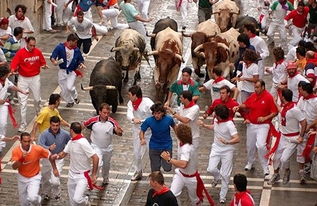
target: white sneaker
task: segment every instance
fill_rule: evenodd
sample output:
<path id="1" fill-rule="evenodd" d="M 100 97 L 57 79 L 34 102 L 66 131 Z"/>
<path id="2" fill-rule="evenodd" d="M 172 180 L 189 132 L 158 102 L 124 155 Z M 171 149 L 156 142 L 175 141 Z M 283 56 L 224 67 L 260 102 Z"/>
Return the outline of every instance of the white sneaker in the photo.
<path id="1" fill-rule="evenodd" d="M 220 198 L 219 202 L 222 204 L 225 204 L 226 200 L 225 198 Z"/>
<path id="2" fill-rule="evenodd" d="M 248 162 L 244 169 L 246 170 L 244 171 L 250 171 L 252 168 L 252 163 L 250 163 Z"/>
<path id="3" fill-rule="evenodd" d="M 211 184 L 212 188 L 214 188 L 222 181 L 220 179 L 216 180 L 217 179 L 214 179 Z"/>
<path id="4" fill-rule="evenodd" d="M 25 126 L 22 124 L 21 124 L 18 130 L 18 132 L 23 133 L 21 132 L 25 132 L 26 128 L 26 126 Z"/>
<path id="5" fill-rule="evenodd" d="M 273 185 L 280 180 L 280 174 L 278 173 L 274 173 L 271 178 L 268 182 L 269 185 Z"/>
<path id="6" fill-rule="evenodd" d="M 263 171 L 264 176 L 266 176 L 270 174 L 269 169 L 267 166 Z"/>

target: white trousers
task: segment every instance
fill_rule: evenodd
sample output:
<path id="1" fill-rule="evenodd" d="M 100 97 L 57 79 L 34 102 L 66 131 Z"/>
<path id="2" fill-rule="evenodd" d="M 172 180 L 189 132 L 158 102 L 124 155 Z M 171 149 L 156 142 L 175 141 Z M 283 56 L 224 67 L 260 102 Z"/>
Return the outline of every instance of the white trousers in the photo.
<path id="1" fill-rule="evenodd" d="M 84 175 L 83 173 L 77 174 L 69 170 L 67 186 L 68 190 L 68 194 L 70 202 L 70 206 L 84 206 L 88 205 L 88 197 L 87 199 L 84 195 L 86 191 L 88 184 L 87 180 Z"/>
<path id="2" fill-rule="evenodd" d="M 65 102 L 70 103 L 74 103 L 74 98 L 75 100 L 78 96 L 78 94 L 75 86 L 76 74 L 75 72 L 69 72 L 69 74 L 67 74 L 66 70 L 62 69 L 59 69 L 58 76 L 58 81 L 59 85 L 61 88 L 61 96 L 64 100 Z"/>
<path id="3" fill-rule="evenodd" d="M 188 19 L 188 12 L 189 4 L 188 0 L 182 0 L 181 6 L 180 7 L 180 11 L 182 19 L 182 25 L 185 25 L 188 20 L 187 17 Z M 181 0 L 177 0 L 179 1 Z"/>
<path id="4" fill-rule="evenodd" d="M 258 65 L 259 70 L 258 68 L 259 75 L 259 79 L 263 79 L 264 73 L 264 67 L 263 60 L 262 60 L 258 61 L 257 65 L 258 63 Z"/>
<path id="5" fill-rule="evenodd" d="M 56 24 L 59 25 L 63 25 L 65 21 L 63 20 L 64 10 L 64 5 L 66 4 L 67 0 L 55 0 L 55 1 L 57 5 L 56 9 L 55 7 L 56 15 Z"/>
<path id="6" fill-rule="evenodd" d="M 108 177 L 109 178 L 110 165 L 112 154 L 112 147 L 111 145 L 111 149 L 103 149 L 94 144 L 92 144 L 92 146 L 94 149 L 99 159 L 99 162 L 98 167 L 99 165 L 98 171 L 98 175 L 99 177 L 100 169 L 102 169 L 102 176 L 105 181 Z"/>
<path id="7" fill-rule="evenodd" d="M 273 164 L 274 170 L 275 170 L 279 168 L 289 169 L 290 167 L 290 159 L 293 154 L 297 148 L 297 162 L 301 163 L 305 163 L 305 161 L 302 155 L 303 149 L 305 147 L 303 143 L 299 144 L 298 144 L 296 140 L 297 140 L 298 136 L 287 137 L 283 135 L 282 134 L 279 144 L 278 148 L 274 155 L 273 160 Z"/>
<path id="8" fill-rule="evenodd" d="M 145 134 L 146 145 L 141 145 L 140 142 L 139 134 L 140 130 L 135 128 L 133 128 L 133 146 L 135 165 L 135 171 L 138 172 L 142 171 L 143 167 L 142 162 L 142 157 L 145 153 L 148 148 L 149 148 L 149 144 L 151 133 L 150 129 L 146 131 Z"/>
<path id="9" fill-rule="evenodd" d="M 40 90 L 41 84 L 40 79 L 40 75 L 38 75 L 31 77 L 25 77 L 21 75 L 19 75 L 18 80 L 18 87 L 22 90 L 27 91 L 31 90 L 33 94 L 34 100 L 34 105 L 36 113 L 38 113 L 40 110 L 40 101 L 41 103 Z M 21 126 L 26 127 L 27 125 L 26 116 L 27 106 L 27 102 L 29 95 L 25 95 L 19 92 L 18 94 L 19 102 L 20 100 L 21 109 L 20 107 L 21 113 Z"/>
<path id="10" fill-rule="evenodd" d="M 233 151 L 219 152 L 214 151 L 211 149 L 208 166 L 207 171 L 211 173 L 216 181 L 221 180 L 221 181 L 220 199 L 225 199 L 228 191 L 229 185 L 230 177 L 232 170 L 233 164 L 232 159 L 233 161 Z M 219 171 L 218 166 L 218 165 L 221 161 L 221 166 Z"/>
<path id="11" fill-rule="evenodd" d="M 8 103 L 3 104 L 5 105 L 0 105 L 0 136 L 3 135 L 5 136 L 6 134 L 7 119 L 8 115 L 8 106 L 6 104 Z M 6 143 L 6 142 L 0 140 L 0 151 L 1 153 L 4 147 L 5 149 Z"/>
<path id="12" fill-rule="evenodd" d="M 251 123 L 247 125 L 247 157 L 248 163 L 253 164 L 255 160 L 256 154 L 256 149 L 258 152 L 258 157 L 263 170 L 266 170 L 268 166 L 268 161 L 265 157 L 266 153 L 267 155 L 266 141 L 269 129 L 269 124 L 253 124 Z"/>
<path id="13" fill-rule="evenodd" d="M 44 7 L 43 23 L 43 29 L 46 30 L 52 30 L 51 23 L 52 8 L 52 4 L 48 3 L 47 0 L 44 0 L 44 5 L 43 9 Z"/>
<path id="14" fill-rule="evenodd" d="M 148 15 L 149 11 L 148 13 L 150 2 L 150 0 L 138 0 L 137 2 L 138 8 L 142 18 L 148 19 Z"/>
<path id="15" fill-rule="evenodd" d="M 280 35 L 280 40 L 282 43 L 281 47 L 285 46 L 284 47 L 286 46 L 287 37 L 286 28 L 285 30 L 285 25 L 284 23 L 282 24 L 274 22 L 271 22 L 269 26 L 267 34 L 268 38 L 268 40 L 267 44 L 269 44 L 274 41 L 273 40 L 275 32 L 278 31 Z"/>
<path id="16" fill-rule="evenodd" d="M 195 204 L 199 202 L 199 197 L 198 199 L 196 191 L 197 187 L 197 181 L 196 177 L 185 177 L 180 173 L 179 169 L 175 169 L 175 174 L 172 181 L 170 191 L 177 197 L 179 197 L 181 194 L 184 187 L 186 187 L 187 188 L 189 197 L 191 201 L 191 205 L 197 205 Z M 178 202 L 179 204 L 181 203 L 179 202 Z M 192 174 L 187 174 L 190 175 Z"/>
<path id="17" fill-rule="evenodd" d="M 111 8 L 102 10 L 103 17 L 105 20 L 106 23 L 109 19 L 110 20 L 111 26 L 116 29 L 128 29 L 129 27 L 129 25 L 127 24 L 118 23 L 118 16 L 120 13 L 121 12 L 117 9 L 113 7 L 114 8 L 109 7 Z"/>
<path id="18" fill-rule="evenodd" d="M 42 170 L 41 168 L 42 179 L 42 193 L 51 197 L 54 197 L 60 194 L 61 190 L 60 189 L 60 179 L 59 177 L 55 177 L 53 173 L 52 167 L 49 160 L 47 159 L 43 159 L 41 160 L 42 164 Z M 58 172 L 61 174 L 64 163 L 63 159 L 61 159 L 55 161 Z"/>
<path id="19" fill-rule="evenodd" d="M 292 25 L 290 29 L 291 29 L 292 37 L 291 41 L 289 43 L 289 49 L 293 48 L 291 47 L 296 47 L 298 44 L 301 39 L 302 41 L 302 37 L 301 35 L 304 30 L 304 28 L 300 28 L 293 25 Z"/>
<path id="20" fill-rule="evenodd" d="M 142 22 L 138 21 L 134 21 L 136 22 L 132 22 L 128 23 L 129 27 L 134 30 L 135 30 L 141 34 L 141 35 L 145 37 L 146 35 L 146 31 L 144 26 Z"/>
<path id="21" fill-rule="evenodd" d="M 37 193 L 39 193 L 41 177 L 41 174 L 39 174 L 33 177 L 29 178 L 27 178 L 19 174 L 17 174 L 18 184 L 18 188 L 20 205 L 23 206 L 36 205 L 40 205 L 41 201 L 41 196 Z"/>

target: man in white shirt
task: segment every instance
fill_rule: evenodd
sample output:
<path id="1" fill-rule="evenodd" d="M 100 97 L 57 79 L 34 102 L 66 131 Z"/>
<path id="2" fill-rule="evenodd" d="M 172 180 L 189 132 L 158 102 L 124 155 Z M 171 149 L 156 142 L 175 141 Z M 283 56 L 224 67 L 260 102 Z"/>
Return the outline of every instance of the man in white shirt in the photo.
<path id="1" fill-rule="evenodd" d="M 276 183 L 280 178 L 279 170 L 281 168 L 285 170 L 283 180 L 283 184 L 287 184 L 290 179 L 290 159 L 297 147 L 297 161 L 303 169 L 303 160 L 300 147 L 302 147 L 306 128 L 307 124 L 305 117 L 301 110 L 297 107 L 295 102 L 292 101 L 293 94 L 291 90 L 287 89 L 282 90 L 282 95 L 281 99 L 283 103 L 283 106 L 280 111 L 279 116 L 279 128 L 281 135 L 278 145 L 278 147 L 274 155 L 273 160 L 274 173 L 269 182 L 268 183 L 272 185 Z"/>
<path id="2" fill-rule="evenodd" d="M 204 191 L 211 206 L 215 204 L 209 195 L 203 183 L 197 170 L 198 168 L 198 162 L 195 158 L 197 155 L 197 151 L 193 148 L 192 141 L 192 133 L 190 127 L 184 124 L 179 124 L 176 129 L 176 135 L 178 139 L 178 159 L 173 159 L 170 153 L 165 151 L 161 153 L 161 157 L 169 163 L 176 167 L 175 172 L 171 186 L 171 190 L 177 198 L 181 195 L 184 186 L 187 188 L 189 197 L 191 201 L 192 205 L 199 205 L 203 202 L 203 197 L 202 193 Z M 177 202 L 180 204 L 180 201 Z"/>
<path id="3" fill-rule="evenodd" d="M 34 29 L 29 18 L 25 16 L 26 11 L 27 9 L 25 5 L 17 5 L 15 8 L 15 15 L 11 15 L 9 18 L 9 27 L 10 25 L 12 32 L 17 27 L 21 27 L 24 29 L 24 33 L 29 34 L 34 33 Z"/>
<path id="4" fill-rule="evenodd" d="M 226 199 L 226 195 L 229 187 L 230 175 L 232 171 L 233 164 L 234 144 L 239 143 L 240 139 L 236 128 L 233 122 L 229 117 L 229 109 L 224 105 L 217 105 L 215 109 L 216 120 L 213 125 L 207 125 L 201 122 L 201 126 L 210 129 L 214 129 L 214 142 L 211 149 L 207 171 L 211 173 L 215 177 L 212 185 L 214 188 L 221 180 L 222 186 L 221 184 L 220 199 L 220 203 L 225 203 Z M 221 167 L 219 171 L 218 165 L 221 161 Z"/>
<path id="5" fill-rule="evenodd" d="M 68 175 L 68 182 L 67 182 L 69 201 L 70 199 L 70 205 L 90 205 L 88 196 L 84 196 L 88 185 L 91 190 L 94 187 L 97 179 L 97 175 L 99 158 L 92 147 L 89 143 L 87 139 L 81 134 L 82 128 L 81 124 L 78 122 L 72 122 L 70 129 L 70 134 L 72 138 L 65 147 L 64 151 L 58 154 L 52 155 L 51 159 L 60 159 L 64 158 L 68 154 L 70 154 L 70 167 Z M 57 169 L 55 164 L 53 164 L 53 171 L 55 176 L 59 176 L 59 173 Z M 91 158 L 93 165 L 92 172 L 91 169 Z"/>
<path id="6" fill-rule="evenodd" d="M 43 30 L 51 33 L 55 33 L 59 31 L 55 30 L 53 30 L 52 27 L 52 23 L 51 19 L 52 13 L 53 4 L 52 6 L 53 0 L 44 0 L 43 13 Z"/>
<path id="7" fill-rule="evenodd" d="M 140 130 L 140 124 L 147 118 L 152 116 L 152 112 L 150 108 L 155 103 L 151 99 L 147 97 L 143 97 L 141 88 L 136 85 L 131 87 L 130 86 L 128 93 L 129 101 L 127 104 L 127 119 L 133 124 L 132 129 L 133 143 L 135 162 L 135 173 L 131 179 L 133 181 L 137 180 L 141 180 L 142 176 L 142 155 L 144 155 L 145 151 L 148 146 L 142 146 L 140 142 L 139 136 Z M 152 132 L 148 129 L 145 133 L 146 142 L 148 143 Z"/>
<path id="8" fill-rule="evenodd" d="M 11 28 L 7 25 L 9 25 L 9 21 L 8 19 L 3 17 L 4 18 L 0 18 L 0 45 L 3 46 L 6 41 L 11 37 L 13 36 Z"/>
<path id="9" fill-rule="evenodd" d="M 269 51 L 267 45 L 264 40 L 260 37 L 256 35 L 256 30 L 253 24 L 247 24 L 243 27 L 245 28 L 244 32 L 249 36 L 250 44 L 254 47 L 257 54 L 261 59 L 258 60 L 257 63 L 259 67 L 259 79 L 262 79 L 264 75 L 264 65 L 263 61 L 269 56 Z"/>
<path id="10" fill-rule="evenodd" d="M 236 86 L 222 76 L 222 70 L 218 68 L 214 68 L 212 72 L 213 79 L 211 79 L 203 84 L 203 87 L 200 87 L 199 90 L 202 91 L 206 90 L 206 89 L 210 90 L 211 94 L 212 101 L 213 101 L 220 98 L 220 88 L 226 85 L 227 86 L 230 88 L 233 95 L 233 98 L 235 101 L 239 93 L 239 91 Z"/>
<path id="11" fill-rule="evenodd" d="M 90 137 L 92 144 L 92 146 L 96 152 L 99 158 L 99 167 L 98 172 L 102 166 L 102 174 L 103 180 L 102 184 L 106 186 L 109 182 L 109 177 L 110 165 L 112 154 L 113 149 L 112 142 L 113 135 L 115 134 L 122 137 L 123 129 L 119 126 L 118 122 L 109 116 L 111 111 L 110 107 L 107 103 L 102 103 L 99 108 L 99 115 L 91 118 L 83 123 L 84 126 L 92 131 Z"/>
<path id="12" fill-rule="evenodd" d="M 77 12 L 77 17 L 74 17 L 68 22 L 67 27 L 67 31 L 70 31 L 75 32 L 79 39 L 77 45 L 80 50 L 82 44 L 83 46 L 83 53 L 86 54 L 90 51 L 90 48 L 92 44 L 92 37 L 96 40 L 98 41 L 98 38 L 96 34 L 96 30 L 93 24 L 89 19 L 85 18 L 84 17 L 84 12 L 82 11 Z"/>

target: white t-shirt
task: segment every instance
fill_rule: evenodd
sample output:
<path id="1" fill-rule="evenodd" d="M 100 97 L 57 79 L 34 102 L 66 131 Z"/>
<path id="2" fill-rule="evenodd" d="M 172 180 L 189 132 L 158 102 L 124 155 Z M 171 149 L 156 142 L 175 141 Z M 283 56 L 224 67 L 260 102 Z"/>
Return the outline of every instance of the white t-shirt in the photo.
<path id="1" fill-rule="evenodd" d="M 298 101 L 297 106 L 301 111 L 306 119 L 308 124 L 310 124 L 315 120 L 317 119 L 317 97 L 308 99 L 309 100 L 304 100 L 302 96 Z"/>
<path id="2" fill-rule="evenodd" d="M 134 110 L 131 100 L 127 104 L 127 119 L 132 122 L 132 119 L 136 118 L 141 120 L 142 121 L 143 121 L 147 118 L 152 116 L 152 112 L 150 109 L 150 108 L 154 103 L 150 98 L 146 97 L 142 97 L 142 100 L 137 110 Z M 140 126 L 140 124 L 133 124 L 133 136 L 139 136 Z M 147 132 L 150 132 L 150 130 L 147 130 Z"/>
<path id="3" fill-rule="evenodd" d="M 0 62 L 7 62 L 6 58 L 2 49 L 0 49 Z"/>
<path id="4" fill-rule="evenodd" d="M 179 160 L 183 160 L 188 162 L 187 167 L 183 169 L 181 168 L 179 168 L 180 171 L 185 174 L 190 175 L 194 174 L 197 170 L 197 167 L 198 161 L 193 161 L 195 157 L 195 150 L 193 145 L 189 144 L 184 144 L 183 146 L 179 146 L 178 149 L 178 158 Z"/>
<path id="5" fill-rule="evenodd" d="M 5 83 L 3 86 L 0 82 L 0 98 L 1 100 L 5 100 L 7 97 L 8 96 L 7 92 L 9 88 L 14 86 L 14 84 L 6 78 Z M 7 103 L 4 104 L 7 105 Z"/>
<path id="6" fill-rule="evenodd" d="M 233 151 L 234 149 L 234 145 L 230 145 L 224 144 L 219 140 L 222 138 L 226 139 L 228 141 L 232 139 L 232 136 L 237 134 L 237 130 L 233 122 L 233 121 L 222 122 L 219 125 L 217 121 L 215 121 L 214 128 L 214 142 L 212 145 L 212 146 L 211 150 L 217 153 L 222 152 Z"/>
<path id="7" fill-rule="evenodd" d="M 77 17 L 72 17 L 72 18 L 68 23 L 68 27 L 69 25 L 76 34 L 77 34 L 80 39 L 88 39 L 92 37 L 92 32 L 91 30 L 93 26 L 93 24 L 89 19 L 85 18 L 84 19 L 82 23 L 79 23 L 77 19 Z"/>
<path id="8" fill-rule="evenodd" d="M 82 173 L 87 171 L 91 169 L 91 163 L 90 159 L 95 153 L 95 152 L 90 144 L 86 138 L 81 138 L 79 139 L 74 141 L 70 140 L 64 149 L 64 152 L 69 154 L 70 156 L 70 171 L 74 172 L 75 173 Z"/>
<path id="9" fill-rule="evenodd" d="M 259 69 L 257 64 L 253 63 L 247 68 L 245 63 L 243 63 L 242 76 L 240 77 L 245 78 L 253 78 L 254 75 L 259 75 Z M 241 87 L 241 91 L 252 92 L 254 92 L 254 83 L 249 81 L 242 81 Z"/>
<path id="10" fill-rule="evenodd" d="M 305 78 L 305 77 L 300 74 L 298 74 L 292 78 L 288 77 L 287 84 L 288 89 L 290 89 L 293 93 L 293 102 L 297 102 L 299 97 L 298 88 L 298 84 L 300 81 L 304 81 L 308 83 L 310 82 Z"/>
<path id="11" fill-rule="evenodd" d="M 184 108 L 184 106 L 185 105 L 181 104 L 179 113 L 181 117 L 182 116 L 185 117 L 191 120 L 190 121 L 188 124 L 188 125 L 191 129 L 192 133 L 192 138 L 194 139 L 199 137 L 200 135 L 200 131 L 198 123 L 199 118 L 199 114 L 200 110 L 198 105 L 197 104 L 193 106 L 188 108 Z"/>
<path id="12" fill-rule="evenodd" d="M 207 89 L 211 91 L 211 94 L 212 100 L 219 99 L 220 97 L 220 88 L 224 86 L 228 86 L 231 90 L 232 89 L 236 86 L 226 79 L 224 79 L 216 83 L 213 82 L 215 81 L 214 79 L 210 79 L 210 80 L 204 83 L 203 86 Z"/>
<path id="13" fill-rule="evenodd" d="M 280 124 L 279 126 L 281 133 L 285 134 L 296 133 L 294 132 L 299 132 L 300 128 L 300 126 L 299 122 L 305 119 L 305 116 L 297 106 L 294 106 L 293 108 L 287 111 L 285 117 L 286 121 L 286 125 L 284 127 L 281 123 L 282 120 L 281 113 L 279 113 L 279 120 Z"/>
<path id="14" fill-rule="evenodd" d="M 269 56 L 269 51 L 266 43 L 261 37 L 257 36 L 250 38 L 250 43 L 253 47 L 254 46 L 256 52 L 257 52 L 261 55 L 259 56 L 263 59 L 261 61 L 265 59 L 265 58 Z"/>
<path id="15" fill-rule="evenodd" d="M 8 26 L 9 27 L 5 30 L 0 28 L 0 38 L 2 36 L 9 35 L 13 36 L 11 28 Z"/>
<path id="16" fill-rule="evenodd" d="M 20 27 L 24 28 L 24 32 L 30 32 L 28 31 L 34 32 L 34 29 L 28 17 L 24 17 L 26 18 L 23 20 L 18 20 L 15 15 L 11 15 L 9 18 L 9 26 L 11 27 L 12 32 L 16 27 Z"/>
<path id="17" fill-rule="evenodd" d="M 67 64 L 67 68 L 69 66 L 74 56 L 74 49 L 68 49 L 66 46 L 65 48 L 66 54 Z"/>
<path id="18" fill-rule="evenodd" d="M 286 69 L 287 64 L 286 61 L 284 61 L 280 64 L 278 64 L 274 63 L 272 71 L 272 75 L 273 75 L 272 79 L 275 84 L 280 84 L 278 83 L 286 82 L 287 78 L 287 74 Z"/>
<path id="19" fill-rule="evenodd" d="M 91 136 L 90 137 L 93 144 L 102 149 L 111 150 L 112 150 L 112 139 L 114 132 L 114 124 L 109 121 L 107 121 L 103 122 L 99 121 L 95 123 L 92 126 Z"/>

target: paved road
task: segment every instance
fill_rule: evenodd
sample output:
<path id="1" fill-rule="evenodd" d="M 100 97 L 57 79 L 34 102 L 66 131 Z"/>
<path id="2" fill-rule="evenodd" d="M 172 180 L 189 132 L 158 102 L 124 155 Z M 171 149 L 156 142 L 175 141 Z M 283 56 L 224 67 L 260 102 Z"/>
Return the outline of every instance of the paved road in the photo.
<path id="1" fill-rule="evenodd" d="M 132 169 L 133 161 L 133 152 L 130 124 L 126 120 L 127 89 L 131 86 L 132 80 L 124 85 L 122 93 L 124 97 L 125 101 L 123 105 L 119 107 L 118 112 L 111 115 L 118 120 L 125 130 L 123 136 L 114 138 L 113 142 L 114 146 L 114 154 L 112 158 L 110 176 L 110 183 L 103 192 L 94 191 L 89 193 L 92 200 L 92 205 L 144 205 L 147 192 L 149 188 L 148 181 L 146 177 L 149 173 L 148 156 L 144 157 L 145 166 L 144 170 L 145 176 L 142 181 L 133 184 L 130 179 L 133 173 Z M 250 173 L 246 173 L 249 181 L 249 188 L 254 196 L 257 205 L 265 206 L 270 205 L 274 206 L 279 205 L 312 205 L 316 202 L 317 186 L 316 182 L 310 181 L 304 186 L 297 183 L 298 176 L 296 172 L 292 172 L 290 184 L 286 185 L 278 184 L 273 187 L 267 185 L 267 180 L 264 179 L 258 163 L 255 164 L 256 168 L 254 172 Z M 3 183 L 0 188 L 0 205 L 18 205 L 17 182 L 15 177 L 16 171 L 12 170 L 9 163 L 11 143 L 2 154 L 4 162 L 4 169 L 1 175 L 3 179 Z M 77 89 L 81 83 L 87 85 L 89 81 L 89 75 L 96 62 L 105 57 L 111 56 L 110 50 L 120 32 L 116 30 L 111 31 L 98 42 L 86 59 L 87 70 L 84 77 L 76 81 Z M 95 114 L 88 93 L 78 90 L 81 103 L 71 108 L 65 108 L 65 103 L 61 104 L 60 108 L 61 115 L 68 121 L 83 121 Z M 202 129 L 201 136 L 203 144 L 200 151 L 199 158 L 199 170 L 206 185 L 208 190 L 217 202 L 220 188 L 212 189 L 210 185 L 211 181 L 211 176 L 206 171 L 211 144 L 213 140 L 213 133 Z M 180 21 L 180 16 L 175 13 L 174 5 L 174 1 L 163 0 L 161 1 L 152 1 L 150 13 L 154 18 L 153 24 L 159 19 L 168 16 Z M 51 65 L 51 69 L 43 71 L 41 75 L 42 91 L 42 97 L 45 102 L 53 91 L 58 92 L 57 77 L 57 68 Z M 240 172 L 245 173 L 243 169 L 246 157 L 245 140 L 245 127 L 241 121 L 237 119 L 236 123 L 242 139 L 236 150 L 233 174 Z M 60 42 L 64 41 L 66 34 L 63 32 L 56 34 L 37 34 L 38 45 L 48 57 L 53 48 Z M 144 95 L 153 98 L 155 91 L 153 85 L 153 69 L 154 63 L 152 58 L 151 63 L 152 67 L 148 66 L 146 62 L 142 62 L 142 80 L 139 84 L 144 88 Z M 68 158 L 62 173 L 62 200 L 58 202 L 55 201 L 43 202 L 43 205 L 68 205 L 67 189 L 66 186 L 68 167 Z M 192 3 L 188 24 L 189 30 L 193 29 L 197 23 L 196 20 L 196 13 L 197 9 Z M 254 15 L 256 11 L 252 0 L 241 1 L 247 14 Z M 184 38 L 184 57 L 187 65 L 191 64 L 189 56 L 190 39 Z M 202 111 L 210 100 L 209 94 L 205 93 L 199 102 Z M 30 100 L 28 110 L 28 122 L 32 120 L 34 116 L 34 111 Z M 171 183 L 173 172 L 165 174 L 167 186 Z M 182 196 L 183 205 L 189 205 L 188 199 L 185 190 Z M 12 135 L 16 133 L 16 129 L 8 126 L 8 135 Z M 227 197 L 229 201 L 234 191 L 230 182 L 230 190 Z M 297 171 L 297 167 L 293 160 L 292 165 L 293 171 Z M 150 32 L 153 27 L 150 23 L 147 27 Z M 85 131 L 85 135 L 89 135 L 89 131 Z M 19 120 L 19 110 L 16 115 Z M 265 77 L 268 81 L 270 77 Z M 270 61 L 266 62 L 269 66 Z"/>

